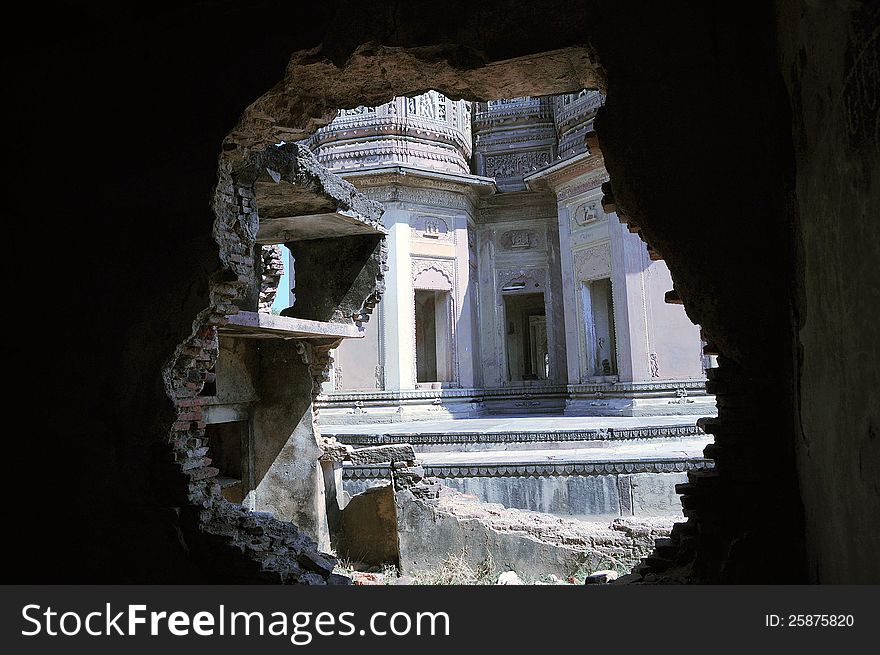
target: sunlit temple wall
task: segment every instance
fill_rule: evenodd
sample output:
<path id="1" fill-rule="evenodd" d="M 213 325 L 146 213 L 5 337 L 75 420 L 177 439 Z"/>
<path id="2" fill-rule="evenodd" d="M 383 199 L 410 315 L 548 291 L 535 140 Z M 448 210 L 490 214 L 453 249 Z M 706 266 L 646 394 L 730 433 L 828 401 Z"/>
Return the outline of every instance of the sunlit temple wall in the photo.
<path id="1" fill-rule="evenodd" d="M 343 109 L 331 124 L 308 140 L 319 161 L 385 206 L 384 225 L 389 230 L 388 289 L 363 340 L 345 342 L 334 354 L 333 372 L 320 401 L 322 422 L 378 422 L 486 414 L 543 412 L 610 415 L 711 413 L 711 400 L 704 391 L 704 360 L 698 327 L 689 322 L 682 308 L 663 301 L 673 284 L 664 262 L 651 260 L 640 238 L 601 207 L 602 183 L 608 180 L 599 146 L 587 144 L 602 96 L 593 91 L 543 98 L 522 97 L 471 104 L 433 91 L 411 98 L 399 97 L 381 106 Z"/>

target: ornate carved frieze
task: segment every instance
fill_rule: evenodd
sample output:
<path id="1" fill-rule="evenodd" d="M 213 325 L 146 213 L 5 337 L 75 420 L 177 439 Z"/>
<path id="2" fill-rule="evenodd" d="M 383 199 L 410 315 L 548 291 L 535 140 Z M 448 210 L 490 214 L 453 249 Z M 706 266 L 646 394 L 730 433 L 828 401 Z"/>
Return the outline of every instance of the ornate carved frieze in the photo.
<path id="1" fill-rule="evenodd" d="M 323 146 L 316 155 L 321 164 L 336 171 L 357 168 L 366 165 L 388 164 L 393 165 L 405 162 L 411 165 L 462 173 L 466 171 L 465 157 L 453 150 L 432 148 L 414 149 L 411 143 L 404 140 L 387 139 L 380 142 L 334 145 Z"/>
<path id="2" fill-rule="evenodd" d="M 611 250 L 609 241 L 589 247 L 574 251 L 573 254 L 573 266 L 575 275 L 577 280 L 589 280 L 607 277 L 611 274 Z"/>
<path id="3" fill-rule="evenodd" d="M 477 104 L 477 110 L 474 119 L 480 128 L 490 127 L 530 120 L 552 120 L 552 111 L 550 103 L 547 98 L 525 96 L 511 99 L 495 100 Z"/>
<path id="4" fill-rule="evenodd" d="M 549 151 L 530 151 L 525 152 L 485 156 L 485 176 L 505 178 L 522 176 L 549 164 L 551 156 Z"/>
<path id="5" fill-rule="evenodd" d="M 361 116 L 376 113 L 376 107 L 363 106 L 359 106 L 349 109 L 341 109 L 338 114 L 338 118 L 345 118 L 351 116 Z"/>
<path id="6" fill-rule="evenodd" d="M 407 98 L 407 114 L 430 120 L 439 119 L 440 114 L 439 107 L 445 101 L 445 97 L 434 91 L 429 92 L 418 96 Z M 445 109 L 443 113 L 445 120 Z"/>
<path id="7" fill-rule="evenodd" d="M 406 165 L 448 172 L 466 174 L 470 173 L 469 161 L 472 151 L 472 141 L 469 102 L 451 100 L 438 91 L 430 91 L 411 98 L 397 98 L 378 107 L 364 106 L 341 110 L 329 125 L 318 130 L 309 140 L 309 146 L 322 164 L 335 171 L 382 165 Z"/>
<path id="8" fill-rule="evenodd" d="M 372 200 L 382 203 L 393 202 L 401 202 L 472 211 L 472 206 L 468 199 L 462 194 L 437 189 L 423 188 L 414 188 L 398 186 L 389 186 L 385 187 L 368 187 L 362 188 L 363 194 Z"/>
<path id="9" fill-rule="evenodd" d="M 575 126 L 582 123 L 595 115 L 596 110 L 604 103 L 604 96 L 597 91 L 583 90 L 577 94 L 567 94 L 558 96 L 553 100 L 556 106 L 555 121 L 562 135 Z"/>

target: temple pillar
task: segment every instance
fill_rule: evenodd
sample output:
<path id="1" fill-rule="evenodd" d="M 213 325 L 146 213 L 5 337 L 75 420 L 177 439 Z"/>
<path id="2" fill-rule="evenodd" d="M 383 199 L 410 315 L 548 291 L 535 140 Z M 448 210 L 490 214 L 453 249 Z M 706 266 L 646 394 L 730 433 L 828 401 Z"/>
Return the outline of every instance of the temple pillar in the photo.
<path id="1" fill-rule="evenodd" d="M 409 212 L 402 210 L 388 202 L 382 222 L 389 231 L 387 239 L 389 269 L 386 274 L 386 288 L 383 299 L 384 361 L 385 380 L 386 390 L 414 389 L 415 340 L 413 324 L 414 318 L 412 275 L 411 269 Z"/>
<path id="2" fill-rule="evenodd" d="M 474 332 L 475 318 L 475 304 L 472 297 L 476 292 L 476 280 L 470 280 L 470 252 L 468 234 L 469 219 L 466 214 L 455 219 L 455 248 L 456 286 L 454 293 L 453 320 L 455 324 L 455 355 L 459 386 L 465 388 L 477 387 L 475 376 L 474 341 L 480 337 Z"/>
<path id="3" fill-rule="evenodd" d="M 644 381 L 651 379 L 650 350 L 647 320 L 644 272 L 650 262 L 642 240 L 632 238 L 625 225 L 620 224 L 616 215 L 611 215 L 610 227 L 612 262 L 612 282 L 615 323 L 617 327 L 618 373 L 621 382 Z"/>

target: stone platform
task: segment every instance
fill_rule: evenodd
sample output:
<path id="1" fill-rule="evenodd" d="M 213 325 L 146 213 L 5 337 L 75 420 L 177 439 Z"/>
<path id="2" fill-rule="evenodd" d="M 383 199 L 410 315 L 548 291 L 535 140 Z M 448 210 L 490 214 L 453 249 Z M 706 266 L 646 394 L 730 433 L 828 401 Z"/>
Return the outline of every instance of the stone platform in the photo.
<path id="1" fill-rule="evenodd" d="M 516 418 L 526 413 L 533 417 L 539 415 L 552 419 L 559 417 L 571 418 L 688 416 L 695 418 L 716 413 L 714 396 L 707 393 L 705 379 L 688 379 L 624 383 L 609 382 L 569 385 L 524 382 L 522 386 L 491 388 L 425 388 L 401 390 L 335 391 L 321 394 L 315 402 L 321 426 L 392 424 L 419 421 L 432 422 L 495 417 Z"/>
<path id="2" fill-rule="evenodd" d="M 558 516 L 594 520 L 626 516 L 681 516 L 681 507 L 674 486 L 685 481 L 687 471 L 712 467 L 701 451 L 712 439 L 698 428 L 694 417 L 552 417 L 518 416 L 352 426 L 324 426 L 321 433 L 356 447 L 398 443 L 412 443 L 428 476 L 436 477 L 449 487 L 507 507 L 551 513 Z M 391 471 L 387 465 L 347 465 L 342 473 L 346 492 L 355 493 L 389 482 Z"/>

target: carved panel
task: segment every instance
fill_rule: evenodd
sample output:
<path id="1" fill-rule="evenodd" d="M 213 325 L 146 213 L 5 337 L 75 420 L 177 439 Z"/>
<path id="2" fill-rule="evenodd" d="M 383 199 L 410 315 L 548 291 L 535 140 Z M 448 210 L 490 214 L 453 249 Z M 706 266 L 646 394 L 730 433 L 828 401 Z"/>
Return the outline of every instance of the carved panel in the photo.
<path id="1" fill-rule="evenodd" d="M 432 216 L 413 216 L 410 220 L 411 234 L 415 238 L 437 241 L 450 242 L 454 242 L 454 233 L 443 218 Z"/>
<path id="2" fill-rule="evenodd" d="M 406 103 L 407 114 L 430 121 L 445 123 L 449 123 L 449 115 L 461 104 L 466 104 L 461 101 L 457 102 L 449 102 L 444 94 L 432 90 L 418 96 L 407 98 Z"/>
<path id="3" fill-rule="evenodd" d="M 651 352 L 649 355 L 650 374 L 652 378 L 656 378 L 660 377 L 659 362 L 657 353 Z"/>
<path id="4" fill-rule="evenodd" d="M 452 291 L 454 285 L 454 261 L 443 259 L 429 259 L 413 258 L 411 265 L 411 277 L 414 289 L 426 289 Z"/>
<path id="5" fill-rule="evenodd" d="M 541 268 L 514 268 L 500 269 L 496 271 L 498 286 L 501 290 L 506 287 L 517 286 L 521 283 L 524 285 L 518 289 L 524 292 L 533 292 L 545 288 L 546 284 L 546 270 Z"/>
<path id="6" fill-rule="evenodd" d="M 501 247 L 507 250 L 526 250 L 535 248 L 540 245 L 540 239 L 537 231 L 526 229 L 519 229 L 517 230 L 510 230 L 505 232 L 500 236 L 499 241 Z"/>
<path id="7" fill-rule="evenodd" d="M 571 229 L 574 230 L 596 222 L 601 215 L 600 198 L 595 198 L 579 204 L 570 212 Z"/>
<path id="8" fill-rule="evenodd" d="M 485 175 L 489 177 L 512 177 L 521 176 L 550 164 L 550 153 L 545 151 L 532 151 L 525 152 L 495 155 L 485 157 Z"/>
<path id="9" fill-rule="evenodd" d="M 573 253 L 574 266 L 574 270 L 577 280 L 589 280 L 607 277 L 611 274 L 611 252 L 610 243 L 606 242 L 582 250 L 578 250 Z"/>

